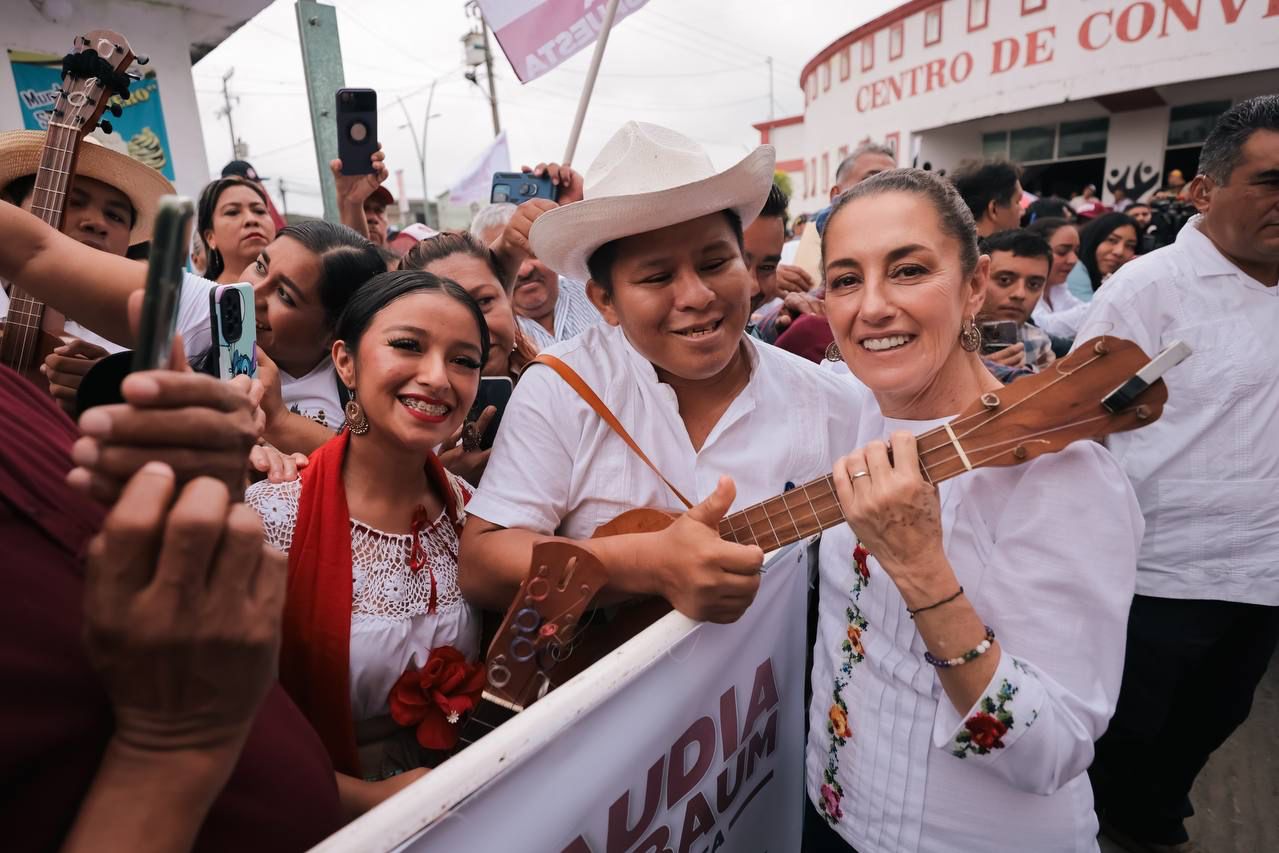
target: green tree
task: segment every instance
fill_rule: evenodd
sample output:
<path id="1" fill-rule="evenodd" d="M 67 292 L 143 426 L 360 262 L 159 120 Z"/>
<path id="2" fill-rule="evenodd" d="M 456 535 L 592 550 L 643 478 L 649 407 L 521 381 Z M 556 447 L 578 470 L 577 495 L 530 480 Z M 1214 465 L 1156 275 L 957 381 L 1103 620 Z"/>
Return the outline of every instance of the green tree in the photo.
<path id="1" fill-rule="evenodd" d="M 781 171 L 775 171 L 774 176 L 774 182 L 786 195 L 789 199 L 793 194 L 793 187 L 791 179 L 788 173 Z"/>

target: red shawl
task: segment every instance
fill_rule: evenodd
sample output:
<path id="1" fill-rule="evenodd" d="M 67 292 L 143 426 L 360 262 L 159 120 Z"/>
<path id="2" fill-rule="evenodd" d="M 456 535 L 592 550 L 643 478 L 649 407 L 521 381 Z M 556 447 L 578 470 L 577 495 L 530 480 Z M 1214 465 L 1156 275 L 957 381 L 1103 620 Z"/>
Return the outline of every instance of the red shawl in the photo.
<path id="1" fill-rule="evenodd" d="M 350 431 L 344 430 L 311 455 L 307 467 L 303 470 L 297 517 L 288 559 L 289 572 L 280 661 L 280 682 L 321 737 L 338 771 L 360 777 L 349 688 L 351 615 L 353 598 L 350 517 L 342 476 L 343 462 L 349 442 Z M 457 494 L 437 457 L 432 453 L 426 460 L 425 473 L 455 525 L 460 524 L 461 514 Z"/>

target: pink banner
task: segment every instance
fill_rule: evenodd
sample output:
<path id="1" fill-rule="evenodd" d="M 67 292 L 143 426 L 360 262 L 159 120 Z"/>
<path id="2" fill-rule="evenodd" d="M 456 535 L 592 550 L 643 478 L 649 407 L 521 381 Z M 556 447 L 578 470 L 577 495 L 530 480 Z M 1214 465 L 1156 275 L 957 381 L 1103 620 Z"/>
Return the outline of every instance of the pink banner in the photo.
<path id="1" fill-rule="evenodd" d="M 479 0 L 482 11 L 492 27 L 499 43 L 521 82 L 528 82 L 544 74 L 595 41 L 602 25 L 607 0 L 487 0 Z M 614 25 L 632 12 L 645 5 L 648 0 L 620 0 Z"/>

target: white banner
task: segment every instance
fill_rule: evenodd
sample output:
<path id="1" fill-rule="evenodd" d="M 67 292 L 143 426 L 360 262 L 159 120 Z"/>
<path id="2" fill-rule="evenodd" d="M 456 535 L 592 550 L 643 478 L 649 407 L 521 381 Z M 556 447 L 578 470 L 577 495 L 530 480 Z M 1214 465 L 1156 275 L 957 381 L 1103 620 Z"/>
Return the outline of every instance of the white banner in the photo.
<path id="1" fill-rule="evenodd" d="M 520 82 L 528 82 L 544 74 L 595 41 L 601 28 L 607 0 L 477 0 L 486 18 Z M 646 4 L 647 0 L 621 0 L 613 26 L 632 12 Z"/>
<path id="2" fill-rule="evenodd" d="M 530 853 L 781 853 L 798 850 L 802 833 L 807 550 L 801 542 L 772 556 L 757 599 L 742 619 L 731 625 L 699 624 L 673 612 L 627 644 L 392 799 L 332 837 L 318 849 L 329 851 L 526 851 Z"/>
<path id="3" fill-rule="evenodd" d="M 492 184 L 492 176 L 495 172 L 511 171 L 510 160 L 506 131 L 502 131 L 493 141 L 469 166 L 465 175 L 452 186 L 449 193 L 449 203 L 457 205 L 466 205 L 474 203 L 482 205 L 489 203 Z"/>

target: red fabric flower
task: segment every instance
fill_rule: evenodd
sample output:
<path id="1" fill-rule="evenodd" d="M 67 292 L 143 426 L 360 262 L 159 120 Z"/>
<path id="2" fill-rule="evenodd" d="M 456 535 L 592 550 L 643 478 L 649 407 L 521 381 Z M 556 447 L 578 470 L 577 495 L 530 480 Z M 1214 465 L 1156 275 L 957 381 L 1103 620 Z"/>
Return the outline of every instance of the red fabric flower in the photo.
<path id="1" fill-rule="evenodd" d="M 1002 749 L 1004 745 L 1001 739 L 1008 729 L 1007 725 L 991 714 L 983 712 L 978 712 L 965 721 L 965 727 L 970 734 L 972 743 L 985 749 Z"/>
<path id="2" fill-rule="evenodd" d="M 867 560 L 870 555 L 869 551 L 858 541 L 854 549 L 853 558 L 855 565 L 857 571 L 864 580 L 869 580 L 869 570 Z"/>
<path id="3" fill-rule="evenodd" d="M 459 734 L 461 717 L 472 710 L 478 702 L 486 681 L 484 665 L 468 663 L 462 653 L 449 645 L 432 649 L 425 665 L 419 670 L 408 670 L 399 678 L 389 694 L 390 714 L 397 724 L 407 727 L 416 725 L 416 739 L 423 748 L 435 750 L 449 750 L 455 745 Z"/>

